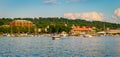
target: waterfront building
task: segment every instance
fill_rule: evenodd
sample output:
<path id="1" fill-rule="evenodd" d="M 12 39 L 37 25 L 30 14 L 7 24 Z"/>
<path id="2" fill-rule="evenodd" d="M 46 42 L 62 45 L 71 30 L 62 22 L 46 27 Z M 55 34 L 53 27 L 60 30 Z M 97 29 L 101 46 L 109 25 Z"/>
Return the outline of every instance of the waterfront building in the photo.
<path id="1" fill-rule="evenodd" d="M 71 33 L 73 35 L 80 35 L 89 34 L 92 30 L 93 27 L 91 26 L 87 26 L 79 27 L 81 26 L 76 26 L 72 28 Z"/>
<path id="2" fill-rule="evenodd" d="M 118 29 L 110 29 L 106 31 L 104 31 L 98 32 L 98 35 L 108 35 L 112 36 L 113 35 L 120 35 L 120 28 L 116 28 Z"/>
<path id="3" fill-rule="evenodd" d="M 120 29 L 112 29 L 107 32 L 111 35 L 120 35 Z"/>

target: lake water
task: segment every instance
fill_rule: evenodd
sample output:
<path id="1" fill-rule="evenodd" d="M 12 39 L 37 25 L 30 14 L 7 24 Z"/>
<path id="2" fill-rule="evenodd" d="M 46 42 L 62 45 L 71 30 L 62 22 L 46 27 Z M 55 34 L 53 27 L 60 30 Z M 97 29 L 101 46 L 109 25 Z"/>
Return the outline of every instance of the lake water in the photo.
<path id="1" fill-rule="evenodd" d="M 70 36 L 68 37 L 63 37 L 59 40 L 52 40 L 52 38 L 50 37 L 0 37 L 0 57 L 120 57 L 120 37 L 118 36 L 106 36 L 98 37 L 86 38 L 80 37 Z"/>

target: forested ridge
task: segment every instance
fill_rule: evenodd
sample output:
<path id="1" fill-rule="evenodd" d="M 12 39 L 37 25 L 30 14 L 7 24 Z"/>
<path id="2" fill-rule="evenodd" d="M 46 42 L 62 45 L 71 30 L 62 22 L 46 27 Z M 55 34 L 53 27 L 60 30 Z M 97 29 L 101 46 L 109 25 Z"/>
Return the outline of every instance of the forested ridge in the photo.
<path id="1" fill-rule="evenodd" d="M 49 30 L 49 32 L 59 32 L 64 31 L 69 32 L 70 31 L 72 26 L 74 25 L 75 26 L 81 26 L 79 27 L 86 26 L 92 26 L 97 28 L 101 30 L 103 30 L 105 28 L 112 28 L 110 29 L 120 28 L 120 24 L 106 22 L 98 21 L 88 21 L 80 19 L 72 20 L 65 18 L 60 17 L 62 18 L 55 17 L 51 17 L 45 18 L 40 17 L 38 18 L 0 18 L 0 26 L 5 25 L 9 25 L 9 23 L 15 20 L 27 20 L 33 22 L 33 25 L 34 23 L 37 28 L 45 29 L 48 25 L 50 27 Z M 52 31 L 55 30 L 57 31 Z"/>

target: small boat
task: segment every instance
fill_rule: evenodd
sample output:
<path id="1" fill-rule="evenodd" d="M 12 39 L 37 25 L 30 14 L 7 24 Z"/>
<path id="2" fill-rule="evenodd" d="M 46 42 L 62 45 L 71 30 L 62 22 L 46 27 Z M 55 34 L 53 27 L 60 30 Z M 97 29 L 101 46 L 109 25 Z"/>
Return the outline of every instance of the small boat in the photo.
<path id="1" fill-rule="evenodd" d="M 54 36 L 53 35 L 52 40 L 59 40 L 60 38 L 60 36 Z"/>

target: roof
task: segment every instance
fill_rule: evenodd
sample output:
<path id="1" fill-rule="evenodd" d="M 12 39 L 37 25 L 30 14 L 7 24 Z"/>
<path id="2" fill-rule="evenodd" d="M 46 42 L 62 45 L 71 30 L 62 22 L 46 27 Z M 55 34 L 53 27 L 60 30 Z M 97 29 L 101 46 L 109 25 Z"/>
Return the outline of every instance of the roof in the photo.
<path id="1" fill-rule="evenodd" d="M 74 28 L 73 29 L 73 30 L 80 31 L 88 31 L 90 29 L 85 27 L 79 28 L 81 27 L 76 27 Z"/>
<path id="2" fill-rule="evenodd" d="M 32 21 L 22 20 L 15 20 L 12 22 L 30 22 Z"/>

